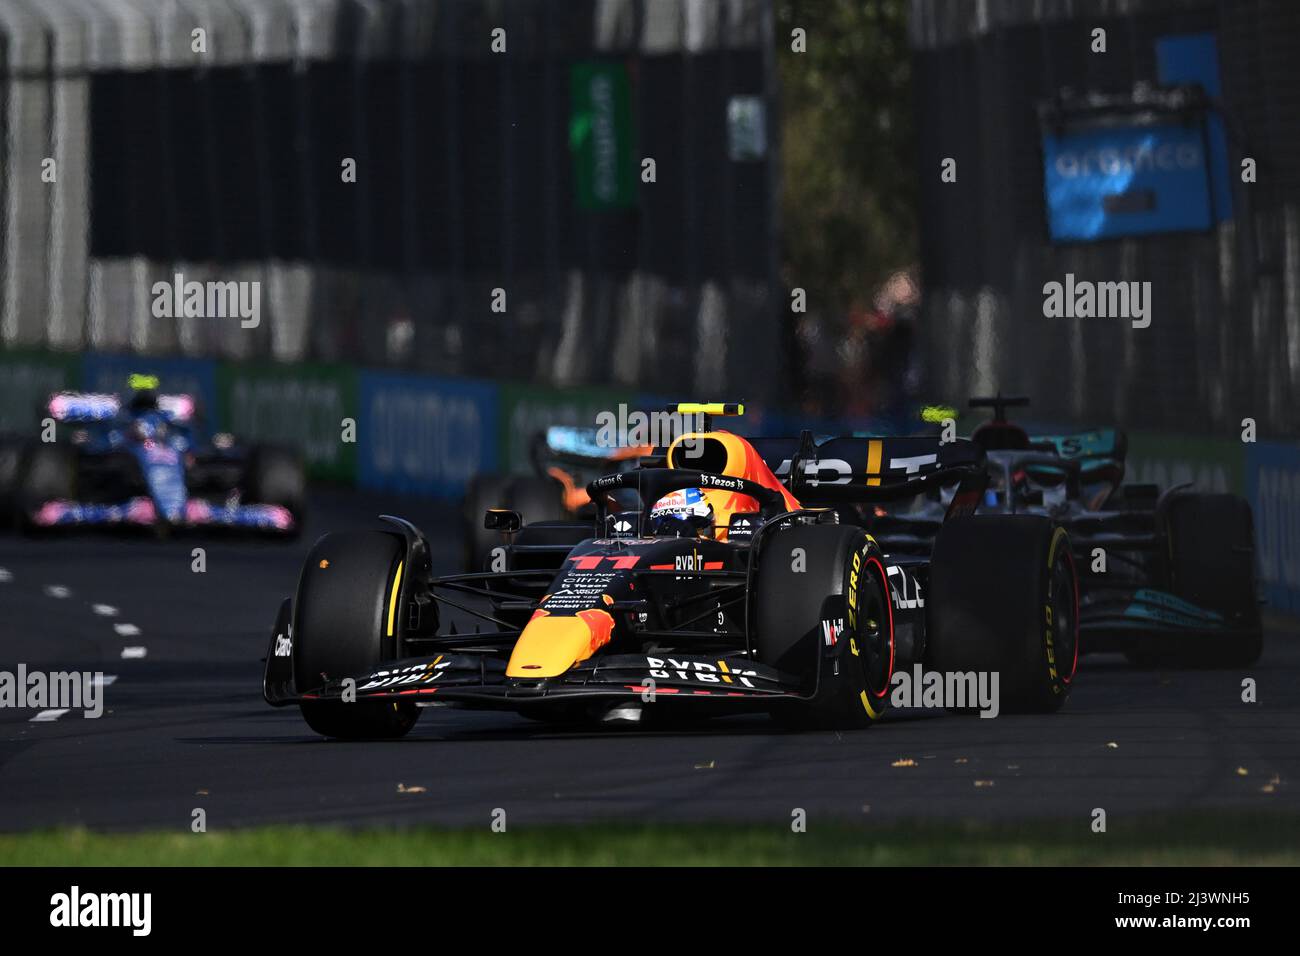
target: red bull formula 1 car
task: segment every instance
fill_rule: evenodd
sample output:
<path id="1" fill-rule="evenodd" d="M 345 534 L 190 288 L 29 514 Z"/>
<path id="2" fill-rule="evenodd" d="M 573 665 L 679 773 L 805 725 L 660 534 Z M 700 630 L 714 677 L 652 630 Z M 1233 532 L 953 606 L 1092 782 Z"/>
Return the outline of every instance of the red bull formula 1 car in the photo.
<path id="1" fill-rule="evenodd" d="M 983 449 L 971 442 L 915 438 L 764 439 L 761 445 L 705 425 L 627 471 L 599 477 L 586 486 L 596 511 L 591 520 L 525 523 L 516 511 L 489 510 L 484 523 L 503 538 L 504 568 L 443 576 L 431 575 L 429 543 L 418 528 L 399 518 L 387 518 L 388 530 L 327 534 L 310 550 L 294 597 L 283 602 L 270 637 L 262 691 L 271 705 L 297 705 L 312 729 L 331 738 L 380 738 L 404 735 L 429 703 L 512 710 L 540 718 L 582 715 L 612 722 L 684 712 L 710 714 L 761 710 L 799 727 L 867 727 L 889 709 L 894 674 L 918 666 L 951 674 L 998 672 L 1001 711 L 1049 712 L 1062 706 L 1078 665 L 1077 584 L 1067 534 L 1044 516 L 973 516 L 987 480 Z M 931 555 L 893 556 L 859 526 L 839 523 L 847 502 L 882 501 L 953 481 L 958 487 Z M 736 414 L 738 406 L 683 404 L 672 409 L 683 414 Z M 634 510 L 612 510 L 610 500 L 631 491 L 642 504 Z"/>

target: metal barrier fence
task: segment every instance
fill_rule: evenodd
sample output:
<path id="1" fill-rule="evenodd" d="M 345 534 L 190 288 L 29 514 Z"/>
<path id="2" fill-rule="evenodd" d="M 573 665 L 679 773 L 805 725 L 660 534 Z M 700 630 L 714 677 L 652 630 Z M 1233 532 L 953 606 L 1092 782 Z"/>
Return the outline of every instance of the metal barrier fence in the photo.
<path id="1" fill-rule="evenodd" d="M 1033 3 L 971 3 L 913 0 L 911 25 L 924 198 L 922 220 L 925 309 L 923 334 L 933 391 L 950 398 L 998 389 L 1030 392 L 1040 416 L 1060 421 L 1111 420 L 1135 428 L 1236 436 L 1243 418 L 1257 419 L 1261 437 L 1300 436 L 1300 6 L 1290 0 L 1224 0 L 1218 3 L 1171 0 L 1043 0 Z M 1156 36 L 1207 31 L 1217 39 L 1234 217 L 1207 231 L 1067 244 L 1050 242 L 1045 218 L 1043 157 L 1036 105 L 1067 86 L 1079 91 L 1127 91 L 1152 76 Z M 1043 285 L 1071 274 L 1094 281 L 1150 281 L 1153 313 L 1150 328 L 1135 328 L 1122 320 L 1045 318 Z M 1257 182 L 1244 183 L 1238 174 L 1244 156 L 1257 160 Z M 939 181 L 943 157 L 958 159 L 957 182 Z M 1107 53 L 1091 52 L 1091 31 L 1107 31 Z"/>
<path id="2" fill-rule="evenodd" d="M 39 346 L 242 359 L 349 361 L 450 374 L 503 376 L 552 384 L 632 384 L 662 392 L 769 397 L 777 379 L 780 295 L 776 293 L 775 158 L 769 0 L 0 0 L 0 212 L 0 347 Z M 183 283 L 258 283 L 260 311 L 256 327 L 207 315 L 167 315 L 155 286 L 180 274 Z M 643 182 L 645 159 L 654 159 L 654 182 Z"/>

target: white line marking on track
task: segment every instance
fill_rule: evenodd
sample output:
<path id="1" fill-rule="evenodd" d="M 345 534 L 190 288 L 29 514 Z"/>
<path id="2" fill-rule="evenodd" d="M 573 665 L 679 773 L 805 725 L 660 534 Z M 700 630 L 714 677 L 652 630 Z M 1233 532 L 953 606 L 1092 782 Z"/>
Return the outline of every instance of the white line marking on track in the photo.
<path id="1" fill-rule="evenodd" d="M 61 716 L 69 712 L 69 709 L 53 709 L 41 711 L 29 720 L 29 722 L 50 722 L 58 720 Z"/>
<path id="2" fill-rule="evenodd" d="M 69 597 L 71 593 L 70 589 L 62 585 L 47 585 L 44 589 L 44 593 L 51 598 L 62 599 Z"/>
<path id="3" fill-rule="evenodd" d="M 147 653 L 147 648 L 142 646 L 123 647 L 121 654 L 121 659 L 141 659 L 145 657 Z"/>
<path id="4" fill-rule="evenodd" d="M 94 686 L 105 687 L 112 685 L 118 679 L 118 675 L 112 674 L 97 675 L 92 682 Z"/>
<path id="5" fill-rule="evenodd" d="M 117 616 L 120 611 L 116 608 L 106 604 L 94 604 L 91 609 L 97 616 L 112 617 Z"/>
<path id="6" fill-rule="evenodd" d="M 0 583 L 8 583 L 12 581 L 13 577 L 12 572 L 5 568 L 0 567 Z"/>
<path id="7" fill-rule="evenodd" d="M 116 623 L 113 630 L 120 636 L 127 637 L 139 635 L 141 633 L 139 627 L 130 623 Z"/>

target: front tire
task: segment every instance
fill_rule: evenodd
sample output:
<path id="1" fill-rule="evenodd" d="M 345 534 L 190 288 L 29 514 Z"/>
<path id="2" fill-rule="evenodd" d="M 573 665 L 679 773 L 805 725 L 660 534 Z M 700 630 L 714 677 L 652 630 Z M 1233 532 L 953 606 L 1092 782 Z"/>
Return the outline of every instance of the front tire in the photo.
<path id="1" fill-rule="evenodd" d="M 0 529 L 7 530 L 11 524 L 16 526 L 20 511 L 19 504 L 19 492 L 22 467 L 25 456 L 25 443 L 22 439 L 5 436 L 0 438 Z"/>
<path id="2" fill-rule="evenodd" d="M 247 493 L 250 502 L 283 506 L 293 515 L 295 529 L 299 528 L 305 511 L 305 471 L 301 456 L 286 448 L 262 445 L 254 448 L 249 459 Z"/>
<path id="3" fill-rule="evenodd" d="M 308 692 L 330 681 L 357 676 L 396 656 L 396 639 L 388 624 L 395 605 L 392 590 L 400 588 L 404 567 L 405 545 L 401 538 L 392 534 L 366 531 L 327 534 L 309 552 L 298 586 L 293 615 L 294 684 L 300 692 Z M 403 736 L 415 725 L 421 711 L 412 703 L 381 700 L 346 702 L 332 701 L 303 701 L 300 709 L 308 725 L 320 735 L 342 739 L 390 739 Z"/>
<path id="4" fill-rule="evenodd" d="M 872 725 L 888 708 L 895 653 L 892 612 L 888 599 L 887 574 L 882 553 L 876 543 L 861 528 L 836 525 L 799 525 L 776 533 L 764 543 L 754 586 L 756 645 L 759 660 L 786 673 L 802 677 L 807 700 L 785 702 L 771 712 L 778 721 L 799 729 L 859 729 Z"/>
<path id="5" fill-rule="evenodd" d="M 25 531 L 33 532 L 41 529 L 33 520 L 47 502 L 58 500 L 77 500 L 77 479 L 76 452 L 70 447 L 52 443 L 33 442 L 29 447 L 19 467 L 17 499 L 20 525 Z"/>
<path id="6" fill-rule="evenodd" d="M 926 656 L 929 668 L 943 673 L 996 672 L 999 676 L 999 710 L 1010 713 L 1044 713 L 1058 711 L 1068 696 L 1079 659 L 1078 586 L 1067 534 L 1047 518 L 1036 516 L 973 516 L 953 518 L 941 527 L 933 550 L 927 606 L 929 613 Z"/>
<path id="7" fill-rule="evenodd" d="M 1231 638 L 1213 646 L 1198 647 L 1187 641 L 1170 642 L 1162 647 L 1151 641 L 1131 655 L 1151 663 L 1172 662 L 1236 668 L 1254 663 L 1262 653 L 1263 632 L 1256 591 L 1253 515 L 1248 501 L 1234 494 L 1178 491 L 1166 496 L 1158 507 L 1157 522 L 1166 539 L 1164 583 L 1169 592 L 1194 604 L 1223 615 L 1225 623 L 1234 631 Z"/>

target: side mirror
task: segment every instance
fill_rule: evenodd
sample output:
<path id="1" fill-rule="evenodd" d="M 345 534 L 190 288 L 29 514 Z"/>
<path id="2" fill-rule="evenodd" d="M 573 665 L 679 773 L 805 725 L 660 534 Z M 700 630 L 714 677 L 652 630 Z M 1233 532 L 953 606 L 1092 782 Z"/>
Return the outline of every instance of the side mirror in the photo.
<path id="1" fill-rule="evenodd" d="M 519 531 L 522 525 L 522 519 L 518 512 L 507 509 L 490 509 L 485 512 L 484 529 L 509 533 L 513 533 Z"/>

